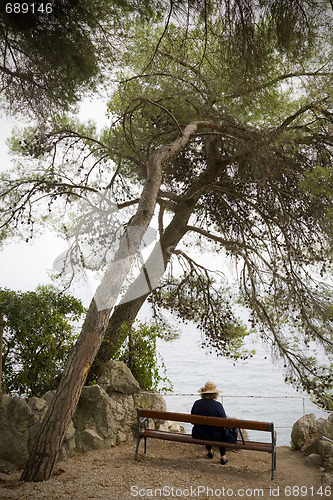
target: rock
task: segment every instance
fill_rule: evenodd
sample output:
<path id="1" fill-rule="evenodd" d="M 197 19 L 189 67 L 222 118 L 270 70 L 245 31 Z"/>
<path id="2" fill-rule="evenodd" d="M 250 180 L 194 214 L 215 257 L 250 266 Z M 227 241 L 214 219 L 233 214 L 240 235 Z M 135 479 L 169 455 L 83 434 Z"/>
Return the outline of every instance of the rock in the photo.
<path id="1" fill-rule="evenodd" d="M 13 464 L 12 463 L 0 458 L 0 473 L 4 473 L 7 474 L 15 472 L 17 469 L 17 467 Z"/>
<path id="2" fill-rule="evenodd" d="M 80 451 L 86 451 L 100 449 L 106 446 L 103 438 L 96 430 L 92 429 L 85 429 L 80 435 L 80 448 L 79 446 Z"/>
<path id="3" fill-rule="evenodd" d="M 180 425 L 178 422 L 170 421 L 168 423 L 168 430 L 171 432 L 185 433 L 185 429 L 183 425 Z"/>
<path id="4" fill-rule="evenodd" d="M 326 473 L 322 476 L 321 481 L 322 485 L 327 486 L 333 486 L 333 474 L 329 473 Z"/>
<path id="5" fill-rule="evenodd" d="M 294 447 L 302 450 L 305 455 L 309 455 L 307 463 L 311 463 L 312 460 L 319 460 L 318 458 L 314 459 L 313 455 L 319 455 L 321 459 L 321 464 L 324 470 L 333 470 L 333 428 L 332 415 L 327 419 L 320 418 L 316 420 L 314 414 L 304 416 L 296 422 L 293 427 L 291 437 Z"/>
<path id="6" fill-rule="evenodd" d="M 305 464 L 310 465 L 317 467 L 321 467 L 323 462 L 322 457 L 318 454 L 313 453 L 308 456 L 307 456 L 305 460 Z"/>
<path id="7" fill-rule="evenodd" d="M 333 423 L 333 413 L 328 416 L 328 421 L 332 423 Z"/>
<path id="8" fill-rule="evenodd" d="M 316 418 L 314 414 L 309 414 L 300 418 L 293 426 L 291 434 L 291 440 L 295 448 L 303 450 L 304 448 L 309 446 L 313 441 L 319 437 L 317 425 Z"/>
<path id="9" fill-rule="evenodd" d="M 318 447 L 321 455 L 324 455 L 328 457 L 332 457 L 333 459 L 333 441 L 329 439 L 328 439 L 324 436 L 322 436 L 319 441 L 319 445 Z"/>
<path id="10" fill-rule="evenodd" d="M 27 403 L 34 413 L 40 415 L 41 417 L 42 418 L 46 412 L 48 405 L 47 401 L 43 398 L 34 397 L 27 399 Z"/>
<path id="11" fill-rule="evenodd" d="M 45 399 L 48 404 L 48 406 L 53 399 L 55 395 L 55 391 L 49 391 L 43 395 L 42 398 Z"/>
<path id="12" fill-rule="evenodd" d="M 75 413 L 73 419 L 75 430 L 75 446 L 78 451 L 86 451 L 89 449 L 100 449 L 100 440 L 95 436 L 99 436 L 101 440 L 105 440 L 105 446 L 110 446 L 116 443 L 116 439 L 117 431 L 116 431 L 111 400 L 105 390 L 98 385 L 84 387 Z M 90 429 L 87 438 L 86 429 Z M 93 429 L 94 433 L 90 433 Z"/>
<path id="13" fill-rule="evenodd" d="M 114 393 L 112 398 L 110 398 L 111 402 L 116 431 L 116 435 L 115 442 L 121 442 L 133 438 L 135 434 L 136 430 L 136 407 L 135 402 L 134 395 L 127 395 L 119 393 Z"/>
<path id="14" fill-rule="evenodd" d="M 160 395 L 156 393 L 142 391 L 138 394 L 134 394 L 134 402 L 135 408 L 141 407 L 142 408 L 158 410 L 162 411 L 166 411 L 166 404 L 164 398 Z M 160 420 L 154 419 L 156 420 L 150 420 L 150 424 L 151 428 L 162 429 L 165 424 L 165 420 Z M 134 426 L 133 430 L 136 432 L 136 413 L 135 411 Z"/>
<path id="15" fill-rule="evenodd" d="M 140 388 L 139 384 L 132 374 L 128 367 L 122 362 L 118 361 L 110 360 L 105 366 L 105 368 L 101 376 L 97 381 L 97 384 L 101 387 L 110 395 L 114 392 L 118 392 L 126 394 L 130 394 L 139 392 Z"/>
<path id="16" fill-rule="evenodd" d="M 139 393 L 133 395 L 134 400 L 135 408 L 139 408 L 139 407 L 157 410 L 160 411 L 166 411 L 166 404 L 164 398 L 160 394 L 146 391 L 142 391 Z"/>
<path id="17" fill-rule="evenodd" d="M 75 430 L 75 445 L 77 450 L 82 451 L 86 451 L 89 449 L 98 449 L 102 446 L 107 447 L 114 445 L 115 443 L 125 441 L 133 438 L 136 434 L 137 420 L 136 407 L 153 408 L 157 410 L 166 410 L 166 405 L 164 399 L 158 394 L 143 391 L 135 394 L 127 394 L 119 391 L 115 392 L 111 392 L 111 398 L 103 388 L 98 385 L 84 387 L 73 419 Z M 100 438 L 104 441 L 102 445 Z M 89 431 L 87 435 L 87 428 Z"/>
<path id="18" fill-rule="evenodd" d="M 324 436 L 329 439 L 333 440 L 333 422 L 332 422 L 327 419 L 320 418 L 318 419 L 317 420 L 317 426 L 318 432 L 320 436 Z"/>
<path id="19" fill-rule="evenodd" d="M 73 420 L 71 420 L 65 435 L 63 443 L 59 453 L 59 458 L 58 458 L 60 461 L 65 460 L 69 457 L 73 455 L 74 452 L 76 447 L 75 438 L 75 430 L 73 422 Z"/>
<path id="20" fill-rule="evenodd" d="M 137 419 L 136 408 L 141 407 L 166 410 L 165 400 L 160 395 L 143 391 L 138 393 L 130 394 L 119 391 L 110 391 L 111 396 L 103 388 L 98 385 L 84 387 L 73 420 L 75 431 L 75 446 L 77 450 L 82 451 L 112 446 L 116 443 L 132 439 L 136 434 Z M 118 373 L 118 367 L 112 364 L 108 366 L 115 367 Z M 106 386 L 110 389 L 110 384 Z M 113 373 L 110 378 L 113 379 Z"/>
<path id="21" fill-rule="evenodd" d="M 166 404 L 164 398 L 159 394 L 151 392 L 146 391 L 142 391 L 138 394 L 133 394 L 134 400 L 135 408 L 139 407 L 157 410 L 162 411 L 166 411 Z"/>
<path id="22" fill-rule="evenodd" d="M 333 457 L 333 442 L 328 440 L 323 437 L 319 440 L 318 448 L 318 452 L 321 456 L 323 459 L 323 464 L 326 469 L 332 469 Z"/>
<path id="23" fill-rule="evenodd" d="M 168 424 L 170 423 L 167 421 L 162 422 L 164 423 L 160 422 L 159 425 L 158 429 L 162 431 L 168 431 L 169 429 Z"/>
<path id="24" fill-rule="evenodd" d="M 8 395 L 4 395 L 0 403 L 0 426 L 1 430 L 0 437 L 0 457 L 3 459 L 19 466 L 24 466 L 29 456 L 28 451 L 29 429 L 34 421 L 33 413 L 26 401 L 21 398 Z"/>
<path id="25" fill-rule="evenodd" d="M 329 471 L 333 471 L 333 458 L 328 458 L 326 461 L 326 469 Z"/>
<path id="26" fill-rule="evenodd" d="M 302 448 L 302 452 L 305 454 L 303 455 L 319 454 L 320 439 L 321 438 L 316 436 L 312 438 L 312 441 L 310 438 Z"/>

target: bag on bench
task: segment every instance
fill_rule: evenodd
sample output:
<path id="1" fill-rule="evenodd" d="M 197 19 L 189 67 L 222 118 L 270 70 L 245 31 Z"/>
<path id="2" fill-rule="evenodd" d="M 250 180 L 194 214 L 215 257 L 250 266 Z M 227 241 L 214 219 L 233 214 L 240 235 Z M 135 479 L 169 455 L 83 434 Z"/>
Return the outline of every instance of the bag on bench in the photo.
<path id="1" fill-rule="evenodd" d="M 243 443 L 244 445 L 245 443 L 242 433 L 240 429 L 236 428 L 224 427 L 226 438 L 226 442 L 231 443 L 237 443 L 238 433 L 239 433 Z"/>

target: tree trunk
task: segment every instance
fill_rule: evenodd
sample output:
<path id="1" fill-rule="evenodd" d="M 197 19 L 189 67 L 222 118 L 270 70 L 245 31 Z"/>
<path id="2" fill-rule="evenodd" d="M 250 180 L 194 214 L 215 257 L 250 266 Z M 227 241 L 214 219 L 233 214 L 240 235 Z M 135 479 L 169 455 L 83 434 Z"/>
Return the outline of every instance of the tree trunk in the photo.
<path id="1" fill-rule="evenodd" d="M 145 272 L 141 269 L 140 274 L 130 287 L 121 302 L 115 309 L 109 321 L 105 334 L 105 342 L 102 343 L 90 372 L 89 377 L 89 381 L 100 376 L 107 361 L 111 359 L 112 353 L 120 346 L 121 338 L 121 327 L 124 322 L 131 324 L 133 322 L 150 292 L 140 294 L 139 289 L 146 289 Z M 196 201 L 193 200 L 188 206 L 188 214 L 185 213 L 183 204 L 179 208 L 178 212 L 175 216 L 162 237 L 160 242 L 164 263 L 163 271 L 159 271 L 159 275 L 152 277 L 154 281 L 162 277 L 166 266 L 170 259 L 174 248 L 184 235 L 186 231 L 188 219 L 193 210 Z M 153 264 L 157 254 L 153 251 L 147 262 L 150 269 L 154 269 Z M 134 295 L 136 298 L 130 300 L 127 298 Z M 161 266 L 156 265 L 155 269 L 161 269 Z"/>
<path id="2" fill-rule="evenodd" d="M 105 327 L 108 321 L 108 310 L 98 311 L 95 301 L 93 300 L 90 306 L 79 338 L 72 351 L 68 362 L 62 376 L 58 390 L 43 420 L 40 432 L 34 449 L 22 474 L 21 481 L 42 481 L 50 477 L 61 447 L 64 436 L 77 405 L 86 376 L 103 337 Z"/>
<path id="3" fill-rule="evenodd" d="M 75 410 L 88 372 L 101 344 L 108 322 L 110 314 L 125 279 L 135 258 L 134 245 L 130 249 L 129 255 L 125 256 L 126 248 L 126 235 L 122 239 L 114 261 L 110 265 L 102 281 L 97 290 L 88 310 L 79 338 L 71 352 L 60 382 L 56 395 L 51 404 L 46 415 L 43 420 L 39 436 L 35 447 L 29 458 L 27 465 L 20 480 L 29 481 L 41 481 L 49 478 L 51 474 L 63 441 L 67 428 Z M 141 225 L 141 239 L 147 226 Z M 135 246 L 138 248 L 140 241 L 139 239 Z"/>
<path id="4" fill-rule="evenodd" d="M 226 167 L 228 163 L 232 162 L 233 158 L 230 158 L 223 161 L 214 162 L 210 161 L 207 170 L 200 174 L 183 198 L 178 204 L 174 212 L 174 216 L 172 220 L 164 231 L 158 244 L 161 247 L 164 263 L 163 271 L 159 265 L 154 263 L 159 257 L 155 247 L 151 255 L 148 259 L 146 265 L 149 269 L 157 273 L 153 276 L 150 275 L 151 281 L 157 282 L 163 275 L 167 265 L 177 245 L 188 230 L 188 222 L 197 202 L 203 191 Z M 135 319 L 142 306 L 150 292 L 140 293 L 140 289 L 144 290 L 147 288 L 144 268 L 140 270 L 140 274 L 130 287 L 119 305 L 116 306 L 108 324 L 105 335 L 105 339 L 100 348 L 89 373 L 89 380 L 94 380 L 100 376 L 107 361 L 111 359 L 112 353 L 120 347 L 121 339 L 121 327 L 123 323 L 132 323 Z M 131 300 L 132 295 L 136 297 Z"/>
<path id="5" fill-rule="evenodd" d="M 50 405 L 42 423 L 37 440 L 21 477 L 22 481 L 40 481 L 49 479 L 58 456 L 67 428 L 76 408 L 88 372 L 102 342 L 109 319 L 110 314 L 137 252 L 142 238 L 153 216 L 159 189 L 162 180 L 161 165 L 182 150 L 190 140 L 191 134 L 197 130 L 198 122 L 187 125 L 182 135 L 172 143 L 152 154 L 147 163 L 147 176 L 136 213 L 127 227 L 126 233 L 122 236 L 114 259 L 109 266 L 97 290 L 88 310 L 79 338 L 71 352 L 65 368 L 56 394 Z M 128 232 L 130 228 L 135 228 L 134 234 L 130 234 L 130 243 L 128 239 Z"/>

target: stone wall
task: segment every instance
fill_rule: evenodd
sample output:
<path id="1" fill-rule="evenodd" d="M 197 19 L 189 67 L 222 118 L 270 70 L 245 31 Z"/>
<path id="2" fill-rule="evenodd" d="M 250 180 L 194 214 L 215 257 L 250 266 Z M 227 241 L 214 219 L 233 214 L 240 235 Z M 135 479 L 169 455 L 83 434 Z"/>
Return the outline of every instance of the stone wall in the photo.
<path id="1" fill-rule="evenodd" d="M 67 431 L 59 456 L 59 460 L 64 460 L 75 451 L 85 451 L 109 447 L 119 442 L 134 438 L 136 431 L 136 407 L 142 407 L 162 410 L 166 409 L 165 401 L 159 394 L 142 391 L 138 383 L 124 363 L 110 360 L 96 385 L 84 387 L 75 413 Z M 26 399 L 4 395 L 0 403 L 0 459 L 20 467 L 24 466 L 37 436 L 41 421 L 55 393 L 50 391 L 40 398 L 34 397 Z"/>
<path id="2" fill-rule="evenodd" d="M 315 414 L 308 414 L 299 419 L 293 426 L 291 436 L 292 445 L 296 449 L 300 449 L 307 457 L 307 462 L 325 469 L 329 471 L 333 471 L 333 414 L 329 415 L 327 419 L 322 418 L 316 419 Z"/>

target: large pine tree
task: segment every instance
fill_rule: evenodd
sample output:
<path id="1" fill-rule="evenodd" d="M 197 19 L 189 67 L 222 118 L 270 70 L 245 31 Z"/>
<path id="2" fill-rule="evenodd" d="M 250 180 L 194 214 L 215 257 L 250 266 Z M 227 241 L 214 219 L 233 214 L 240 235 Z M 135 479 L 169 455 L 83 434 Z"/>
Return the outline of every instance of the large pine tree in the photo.
<path id="1" fill-rule="evenodd" d="M 205 263 L 196 263 L 186 244 L 231 258 L 239 270 L 238 295 L 250 312 L 253 326 L 276 353 L 284 358 L 288 378 L 314 395 L 322 405 L 329 406 L 332 383 L 332 291 L 326 278 L 330 268 L 331 241 L 332 81 L 330 30 L 331 17 L 327 14 L 328 2 L 259 2 L 224 2 L 202 2 L 201 16 L 169 16 L 162 27 L 159 18 L 134 23 L 132 17 L 124 25 L 125 34 L 117 63 L 119 69 L 108 108 L 112 124 L 99 135 L 91 124 L 85 126 L 65 117 L 56 117 L 45 130 L 30 128 L 13 140 L 13 150 L 19 155 L 22 168 L 3 176 L 0 196 L 3 228 L 12 228 L 30 236 L 41 215 L 43 222 L 61 217 L 65 234 L 74 240 L 68 261 L 74 271 L 82 264 L 87 267 L 104 269 L 105 275 L 89 309 L 80 338 L 64 372 L 57 395 L 44 421 L 38 441 L 23 475 L 24 480 L 41 480 L 50 477 L 68 423 L 74 411 L 83 384 L 106 331 L 108 343 L 117 342 L 118 330 L 123 321 L 132 321 L 149 294 L 156 310 L 165 306 L 184 319 L 196 321 L 206 336 L 206 342 L 224 354 L 239 355 L 239 341 L 245 333 L 236 317 L 230 292 L 224 281 L 213 277 Z M 133 226 L 145 229 L 155 214 L 159 224 L 159 240 L 153 253 L 117 307 L 115 303 L 140 243 L 138 234 L 131 249 L 127 246 Z M 327 364 L 318 365 L 312 349 L 313 342 L 324 348 Z M 174 276 L 169 265 L 176 258 L 181 260 L 183 271 Z M 161 277 L 167 265 L 170 271 L 154 292 L 151 284 Z M 99 364 L 109 358 L 107 342 L 98 355 Z M 84 245 L 92 250 L 89 259 L 80 251 Z M 116 256 L 109 261 L 113 249 Z"/>

